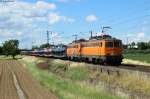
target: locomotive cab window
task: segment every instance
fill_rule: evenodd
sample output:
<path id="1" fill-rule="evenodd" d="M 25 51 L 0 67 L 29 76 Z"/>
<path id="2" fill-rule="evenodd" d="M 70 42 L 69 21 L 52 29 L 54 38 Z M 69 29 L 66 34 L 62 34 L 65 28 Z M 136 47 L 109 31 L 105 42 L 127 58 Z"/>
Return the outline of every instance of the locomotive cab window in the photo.
<path id="1" fill-rule="evenodd" d="M 113 42 L 106 42 L 106 47 L 111 48 L 113 48 Z"/>
<path id="2" fill-rule="evenodd" d="M 119 41 L 114 41 L 114 47 L 121 47 L 121 42 Z"/>

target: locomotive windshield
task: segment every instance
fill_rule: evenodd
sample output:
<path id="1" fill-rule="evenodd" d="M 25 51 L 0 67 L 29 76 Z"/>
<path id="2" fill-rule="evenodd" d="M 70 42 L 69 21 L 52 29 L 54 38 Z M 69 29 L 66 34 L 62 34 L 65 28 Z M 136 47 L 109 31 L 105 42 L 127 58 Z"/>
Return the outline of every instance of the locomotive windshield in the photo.
<path id="1" fill-rule="evenodd" d="M 121 41 L 114 41 L 114 47 L 121 47 L 122 45 L 121 46 Z"/>
<path id="2" fill-rule="evenodd" d="M 111 48 L 115 47 L 119 48 L 122 47 L 121 41 L 117 40 L 113 41 L 110 41 L 106 42 L 106 47 Z"/>
<path id="3" fill-rule="evenodd" d="M 113 42 L 106 42 L 106 47 L 111 48 L 113 47 Z"/>

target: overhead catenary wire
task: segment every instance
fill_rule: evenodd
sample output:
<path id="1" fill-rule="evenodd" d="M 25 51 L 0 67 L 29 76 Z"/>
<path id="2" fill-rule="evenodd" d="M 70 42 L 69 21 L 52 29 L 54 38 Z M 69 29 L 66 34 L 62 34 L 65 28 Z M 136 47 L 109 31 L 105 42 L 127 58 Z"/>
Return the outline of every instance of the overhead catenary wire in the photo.
<path id="1" fill-rule="evenodd" d="M 132 10 L 128 8 L 126 10 L 128 9 L 129 13 L 127 13 L 124 17 L 122 16 L 117 16 L 115 19 L 111 18 L 112 19 L 105 21 L 107 22 L 103 22 L 103 24 L 106 23 L 113 23 L 114 24 L 116 22 L 122 21 L 123 18 L 125 17 L 125 18 L 130 16 L 134 14 L 134 15 L 140 13 L 138 12 L 142 12 L 150 10 L 150 6 L 148 6 L 148 7 L 144 5 L 149 4 L 149 0 L 145 1 L 147 2 L 141 2 L 144 4 L 140 5 L 142 4 L 136 6 L 140 6 L 142 7 L 139 7 L 143 9 L 136 10 Z"/>
<path id="2" fill-rule="evenodd" d="M 130 18 L 126 20 L 123 20 L 117 23 L 111 24 L 112 25 L 120 25 L 121 24 L 130 22 L 138 20 L 142 18 L 149 17 L 150 15 L 150 14 L 146 14 L 146 15 L 136 17 Z"/>

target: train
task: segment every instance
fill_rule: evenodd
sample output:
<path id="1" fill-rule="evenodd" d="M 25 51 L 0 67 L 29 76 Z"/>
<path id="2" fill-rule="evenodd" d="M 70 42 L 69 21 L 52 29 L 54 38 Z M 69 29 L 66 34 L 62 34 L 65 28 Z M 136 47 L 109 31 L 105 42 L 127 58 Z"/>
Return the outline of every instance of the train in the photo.
<path id="1" fill-rule="evenodd" d="M 84 39 L 76 40 L 71 43 L 67 45 L 65 45 L 61 44 L 50 47 L 51 48 L 40 49 L 32 51 L 26 51 L 22 52 L 22 54 L 36 56 L 56 58 L 65 59 L 73 61 L 77 61 L 88 62 L 99 64 L 105 64 L 114 66 L 118 66 L 121 65 L 123 58 L 123 50 L 122 41 L 119 39 L 113 37 L 109 35 L 99 35 L 101 36 L 96 36 L 89 38 L 91 39 L 86 40 Z"/>
<path id="2" fill-rule="evenodd" d="M 67 46 L 63 44 L 58 44 L 60 45 L 53 45 L 52 47 L 46 48 L 37 49 L 31 50 L 22 51 L 21 54 L 24 55 L 39 56 L 40 57 L 55 58 L 66 59 L 67 57 L 67 52 L 66 54 Z"/>

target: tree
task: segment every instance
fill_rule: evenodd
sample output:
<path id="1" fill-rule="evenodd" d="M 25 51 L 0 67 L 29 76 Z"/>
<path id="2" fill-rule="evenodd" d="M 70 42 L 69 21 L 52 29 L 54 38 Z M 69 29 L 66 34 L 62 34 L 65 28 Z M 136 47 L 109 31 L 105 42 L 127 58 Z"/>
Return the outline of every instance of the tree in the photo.
<path id="1" fill-rule="evenodd" d="M 54 46 L 53 45 L 46 43 L 41 45 L 40 44 L 40 48 L 46 48 Z"/>
<path id="2" fill-rule="evenodd" d="M 37 46 L 32 46 L 32 50 L 39 49 L 39 47 Z"/>
<path id="3" fill-rule="evenodd" d="M 13 58 L 14 60 L 15 58 L 15 57 L 18 53 L 19 55 L 19 50 L 18 45 L 19 47 L 19 41 L 17 40 L 8 40 L 10 41 L 5 41 L 3 45 L 3 54 L 7 56 L 11 55 Z"/>
<path id="4" fill-rule="evenodd" d="M 144 42 L 139 42 L 137 43 L 138 49 L 142 50 L 147 49 L 148 49 L 148 44 Z"/>
<path id="5" fill-rule="evenodd" d="M 136 42 L 132 42 L 131 44 L 131 48 L 134 48 L 136 44 L 134 43 Z"/>
<path id="6" fill-rule="evenodd" d="M 3 53 L 2 51 L 3 47 L 1 45 L 0 48 L 0 55 L 4 54 Z"/>
<path id="7" fill-rule="evenodd" d="M 148 43 L 148 47 L 150 50 L 150 40 Z"/>

